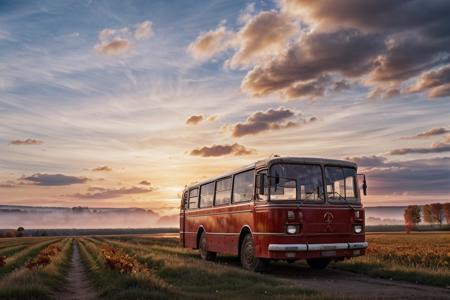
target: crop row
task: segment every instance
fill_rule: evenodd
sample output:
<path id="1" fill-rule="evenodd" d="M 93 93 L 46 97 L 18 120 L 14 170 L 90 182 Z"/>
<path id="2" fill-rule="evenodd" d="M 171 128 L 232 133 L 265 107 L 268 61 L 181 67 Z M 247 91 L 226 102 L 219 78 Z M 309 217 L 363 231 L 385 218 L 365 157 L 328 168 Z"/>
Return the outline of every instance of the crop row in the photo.
<path id="1" fill-rule="evenodd" d="M 3 270 L 3 276 L 0 280 L 0 299 L 51 299 L 59 292 L 66 283 L 66 272 L 68 268 L 72 245 L 72 239 L 36 239 L 34 245 L 30 245 L 15 256 L 7 257 L 5 265 L 0 268 L 0 274 Z"/>

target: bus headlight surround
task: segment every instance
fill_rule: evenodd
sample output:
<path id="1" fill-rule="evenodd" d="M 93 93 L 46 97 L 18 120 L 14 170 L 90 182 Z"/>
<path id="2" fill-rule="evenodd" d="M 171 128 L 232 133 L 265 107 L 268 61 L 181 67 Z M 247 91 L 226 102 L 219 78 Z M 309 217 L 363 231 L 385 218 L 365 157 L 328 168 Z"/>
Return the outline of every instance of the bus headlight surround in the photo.
<path id="1" fill-rule="evenodd" d="M 358 234 L 362 232 L 363 230 L 363 225 L 359 224 L 355 224 L 357 225 L 354 225 L 354 232 Z"/>
<path id="2" fill-rule="evenodd" d="M 298 231 L 298 226 L 296 225 L 287 225 L 286 228 L 286 232 L 289 234 L 296 234 Z"/>

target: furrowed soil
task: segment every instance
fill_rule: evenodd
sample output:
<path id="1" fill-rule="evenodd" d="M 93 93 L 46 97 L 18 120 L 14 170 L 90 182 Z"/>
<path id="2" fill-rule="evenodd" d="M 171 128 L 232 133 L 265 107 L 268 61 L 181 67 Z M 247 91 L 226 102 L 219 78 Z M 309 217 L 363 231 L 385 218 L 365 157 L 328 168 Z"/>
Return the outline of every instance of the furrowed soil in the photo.
<path id="1" fill-rule="evenodd" d="M 68 271 L 67 280 L 68 283 L 63 292 L 56 295 L 55 299 L 74 300 L 93 300 L 98 299 L 98 295 L 96 291 L 92 286 L 87 276 L 86 272 L 85 267 L 82 263 L 80 255 L 78 243 L 75 241 L 72 251 L 72 255 L 71 260 L 70 267 Z"/>

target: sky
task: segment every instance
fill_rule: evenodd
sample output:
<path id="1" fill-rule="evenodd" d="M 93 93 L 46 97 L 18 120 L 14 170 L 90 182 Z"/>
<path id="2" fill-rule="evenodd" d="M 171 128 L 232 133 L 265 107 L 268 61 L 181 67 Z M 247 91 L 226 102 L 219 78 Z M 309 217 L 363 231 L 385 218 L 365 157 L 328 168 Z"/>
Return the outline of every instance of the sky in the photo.
<path id="1" fill-rule="evenodd" d="M 13 1 L 1 0 L 0 5 L 0 204 L 51 206 L 138 207 L 152 209 L 162 214 L 177 214 L 180 194 L 185 185 L 274 155 L 346 159 L 354 161 L 367 176 L 369 195 L 361 200 L 365 206 L 418 204 L 450 201 L 450 26 L 448 1 L 288 1 Z"/>

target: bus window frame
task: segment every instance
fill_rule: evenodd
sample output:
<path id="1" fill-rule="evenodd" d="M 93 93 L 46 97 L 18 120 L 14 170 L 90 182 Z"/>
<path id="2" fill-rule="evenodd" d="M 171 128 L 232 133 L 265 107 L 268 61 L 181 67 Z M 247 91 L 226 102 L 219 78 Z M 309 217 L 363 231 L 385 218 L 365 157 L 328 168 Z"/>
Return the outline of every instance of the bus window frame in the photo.
<path id="1" fill-rule="evenodd" d="M 255 203 L 261 204 L 265 204 L 269 203 L 269 198 L 270 200 L 269 194 L 270 196 L 270 180 L 268 183 L 268 190 L 267 199 L 263 200 L 258 198 L 257 195 L 259 195 L 258 186 L 256 185 L 259 185 L 257 178 L 258 178 L 258 175 L 260 175 L 266 172 L 265 175 L 267 181 L 268 179 L 269 169 L 267 168 L 262 168 L 264 169 L 260 169 L 256 170 L 255 175 L 255 179 L 254 188 L 255 186 L 254 193 L 254 197 Z"/>
<path id="2" fill-rule="evenodd" d="M 350 166 L 335 164 L 324 164 L 323 167 L 323 177 L 324 177 L 323 181 L 327 204 L 338 205 L 349 205 L 347 204 L 354 205 L 360 205 L 362 204 L 360 195 L 358 178 L 357 173 L 357 168 Z M 325 171 L 326 167 L 330 167 L 347 168 L 352 169 L 355 171 L 354 182 L 355 183 L 354 190 L 356 197 L 355 196 L 356 201 L 349 201 L 345 198 L 344 202 L 333 201 L 333 200 L 329 201 L 328 197 L 328 193 L 326 189 L 327 186 L 326 183 Z M 346 184 L 344 179 L 344 185 Z"/>
<path id="3" fill-rule="evenodd" d="M 233 178 L 234 174 L 232 175 L 223 177 L 216 180 L 215 181 L 215 187 L 214 198 L 213 207 L 222 207 L 227 206 L 232 204 L 233 192 L 233 185 L 234 181 Z M 216 199 L 217 185 L 218 181 L 221 181 L 226 179 L 231 179 L 231 180 L 230 199 L 228 203 L 220 204 L 216 204 Z"/>
<path id="4" fill-rule="evenodd" d="M 268 179 L 268 202 L 273 203 L 289 203 L 298 202 L 298 204 L 328 204 L 328 199 L 327 197 L 325 187 L 326 189 L 325 178 L 325 169 L 323 164 L 313 163 L 301 163 L 297 162 L 289 163 L 279 162 L 278 162 L 271 164 L 268 168 L 268 178 L 271 177 L 271 170 L 273 166 L 278 165 L 287 165 L 285 164 L 294 165 L 308 165 L 319 166 L 321 170 L 322 180 L 323 197 L 323 201 L 305 200 L 271 200 L 271 192 L 270 194 L 271 188 L 271 180 Z"/>
<path id="5" fill-rule="evenodd" d="M 256 173 L 256 168 L 251 168 L 235 173 L 231 176 L 233 177 L 232 184 L 232 194 L 231 201 L 230 205 L 236 205 L 243 204 L 247 203 L 254 202 L 255 198 L 255 191 L 253 191 L 252 199 L 244 201 L 236 202 L 234 200 L 234 190 L 235 176 L 237 175 L 251 171 L 253 171 L 253 180 L 254 188 L 256 187 L 255 183 Z"/>

